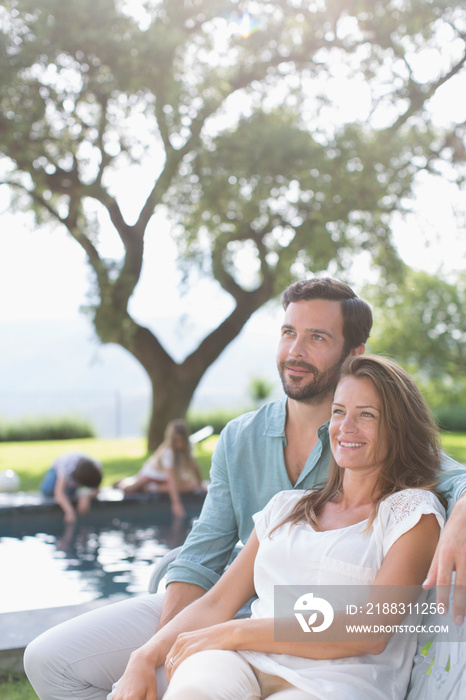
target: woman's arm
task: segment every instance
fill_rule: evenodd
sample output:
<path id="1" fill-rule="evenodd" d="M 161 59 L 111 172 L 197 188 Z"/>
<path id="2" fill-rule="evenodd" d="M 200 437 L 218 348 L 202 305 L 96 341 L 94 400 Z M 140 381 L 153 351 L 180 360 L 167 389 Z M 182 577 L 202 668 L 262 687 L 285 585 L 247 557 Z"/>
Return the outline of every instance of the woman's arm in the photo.
<path id="1" fill-rule="evenodd" d="M 190 460 L 191 467 L 199 488 L 203 488 L 205 491 L 203 484 L 201 471 L 198 463 L 196 459 L 192 458 Z"/>
<path id="2" fill-rule="evenodd" d="M 238 556 L 213 588 L 208 592 L 183 610 L 160 630 L 143 646 L 131 654 L 126 670 L 118 684 L 112 700 L 155 700 L 157 696 L 154 670 L 165 663 L 167 654 L 179 635 L 187 630 L 203 630 L 231 619 L 236 612 L 254 595 L 253 568 L 258 545 L 257 537 L 254 531 Z"/>
<path id="3" fill-rule="evenodd" d="M 233 422 L 227 425 L 221 433 L 213 454 L 210 472 L 210 484 L 199 516 L 188 535 L 176 560 L 169 565 L 167 573 L 167 587 L 161 616 L 160 627 L 167 623 L 174 615 L 216 584 L 228 563 L 234 548 L 241 538 L 244 543 L 248 538 L 253 527 L 252 515 L 264 506 L 255 496 L 245 502 L 241 510 L 236 509 L 233 500 L 233 492 L 244 487 L 244 476 L 241 471 L 245 461 L 236 459 L 234 445 L 241 442 L 250 442 L 247 431 L 238 433 Z"/>
<path id="4" fill-rule="evenodd" d="M 172 468 L 163 468 L 166 476 L 166 489 L 169 495 L 171 503 L 172 513 L 174 517 L 178 517 L 180 518 L 185 517 L 186 513 L 181 500 L 177 486 L 175 476 Z"/>
<path id="5" fill-rule="evenodd" d="M 381 653 L 388 642 L 388 638 L 362 641 L 349 641 L 322 643 L 322 636 L 311 642 L 286 642 L 274 641 L 274 619 L 262 619 L 233 620 L 199 632 L 191 632 L 181 634 L 167 656 L 174 662 L 167 665 L 167 673 L 171 674 L 183 659 L 192 654 L 203 649 L 217 648 L 235 650 L 245 650 L 285 654 L 314 659 L 328 659 Z M 431 562 L 439 536 L 440 529 L 435 515 L 423 515 L 418 523 L 395 542 L 387 553 L 373 586 L 370 602 L 374 605 L 377 600 L 378 589 L 381 585 L 386 596 L 387 587 L 394 586 L 398 587 L 403 586 L 413 587 L 421 585 Z M 349 618 L 343 613 L 336 612 L 334 623 L 343 630 L 339 638 L 346 634 L 346 624 L 357 624 L 354 617 Z"/>

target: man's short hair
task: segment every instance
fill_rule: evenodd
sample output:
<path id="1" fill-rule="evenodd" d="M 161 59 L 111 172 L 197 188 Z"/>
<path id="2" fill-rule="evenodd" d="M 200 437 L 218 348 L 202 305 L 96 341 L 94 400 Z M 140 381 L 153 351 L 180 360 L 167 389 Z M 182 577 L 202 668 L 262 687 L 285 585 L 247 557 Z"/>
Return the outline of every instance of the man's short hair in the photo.
<path id="1" fill-rule="evenodd" d="M 343 316 L 343 334 L 345 341 L 345 349 L 348 353 L 353 349 L 366 342 L 369 336 L 372 325 L 372 314 L 370 306 L 364 300 L 360 299 L 347 284 L 330 278 L 315 278 L 308 280 L 299 281 L 290 285 L 282 295 L 282 304 L 285 311 L 290 303 L 319 299 L 340 302 Z"/>

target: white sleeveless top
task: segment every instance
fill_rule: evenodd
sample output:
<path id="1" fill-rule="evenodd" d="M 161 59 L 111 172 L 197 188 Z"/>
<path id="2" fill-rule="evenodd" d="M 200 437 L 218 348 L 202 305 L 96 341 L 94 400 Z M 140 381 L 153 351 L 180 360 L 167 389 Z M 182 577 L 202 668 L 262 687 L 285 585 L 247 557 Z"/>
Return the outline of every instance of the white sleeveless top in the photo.
<path id="1" fill-rule="evenodd" d="M 390 547 L 399 537 L 417 524 L 423 514 L 434 514 L 442 528 L 445 516 L 444 509 L 435 495 L 422 489 L 409 489 L 393 494 L 380 503 L 377 516 L 367 530 L 367 520 L 344 528 L 319 532 L 304 523 L 292 527 L 287 523 L 269 535 L 270 531 L 287 516 L 305 491 L 284 491 L 277 494 L 254 518 L 257 535 L 260 543 L 254 567 L 254 578 L 257 597 L 251 608 L 253 618 L 274 618 L 274 585 L 288 585 L 372 584 Z M 249 663 L 263 672 L 281 677 L 297 687 L 314 695 L 321 700 L 400 700 L 405 697 L 416 646 L 416 634 L 403 633 L 392 636 L 383 653 L 328 660 L 315 660 L 283 654 L 270 654 L 246 651 L 240 652 Z"/>

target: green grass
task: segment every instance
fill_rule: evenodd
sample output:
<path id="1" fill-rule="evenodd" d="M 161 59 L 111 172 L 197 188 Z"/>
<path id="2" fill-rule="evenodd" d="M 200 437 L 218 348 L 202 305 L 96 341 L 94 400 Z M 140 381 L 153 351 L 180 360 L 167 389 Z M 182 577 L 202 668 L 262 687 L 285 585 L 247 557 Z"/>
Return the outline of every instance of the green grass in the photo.
<path id="1" fill-rule="evenodd" d="M 43 476 L 55 458 L 64 452 L 73 451 L 88 453 L 102 462 L 104 469 L 103 485 L 110 485 L 117 480 L 134 473 L 139 470 L 147 456 L 145 438 L 127 438 L 125 439 L 83 439 L 60 441 L 51 441 L 0 443 L 0 470 L 11 469 L 17 472 L 21 480 L 21 490 L 28 491 L 37 490 Z M 466 433 L 442 433 L 442 442 L 447 453 L 462 464 L 466 464 Z M 212 436 L 195 447 L 194 453 L 200 465 L 204 480 L 208 478 L 211 457 L 218 436 Z"/>
<path id="2" fill-rule="evenodd" d="M 5 443 L 0 443 L 0 470 L 13 469 L 19 476 L 21 480 L 21 490 L 30 491 L 38 489 L 43 476 L 53 461 L 61 454 L 70 451 L 87 453 L 102 462 L 104 474 L 103 485 L 110 485 L 125 476 L 131 475 L 138 471 L 147 457 L 146 442 L 143 438 L 129 438 L 125 439 L 102 440 L 98 439 L 83 439 L 60 441 L 48 441 Z M 211 454 L 216 442 L 217 437 L 213 436 L 203 442 L 195 446 L 194 453 L 199 463 L 204 480 L 208 478 Z"/>
<path id="3" fill-rule="evenodd" d="M 17 674 L 9 674 L 5 673 L 0 679 L 0 697 L 3 700 L 37 700 L 37 696 L 25 676 Z"/>
<path id="4" fill-rule="evenodd" d="M 442 434 L 442 441 L 445 451 L 453 458 L 462 464 L 466 464 L 466 433 L 460 433 L 451 432 Z"/>

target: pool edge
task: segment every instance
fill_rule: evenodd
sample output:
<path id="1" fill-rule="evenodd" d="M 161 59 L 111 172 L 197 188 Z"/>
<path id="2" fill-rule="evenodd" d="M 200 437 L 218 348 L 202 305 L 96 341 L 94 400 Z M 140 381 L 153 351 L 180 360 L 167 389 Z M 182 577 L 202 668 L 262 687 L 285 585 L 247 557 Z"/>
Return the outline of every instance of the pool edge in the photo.
<path id="1" fill-rule="evenodd" d="M 132 596 L 128 595 L 117 594 L 104 598 L 100 598 L 77 605 L 55 607 L 21 611 L 0 613 L 0 673 L 8 672 L 24 674 L 23 661 L 24 650 L 31 641 L 46 630 L 58 624 L 90 610 L 122 600 Z"/>

